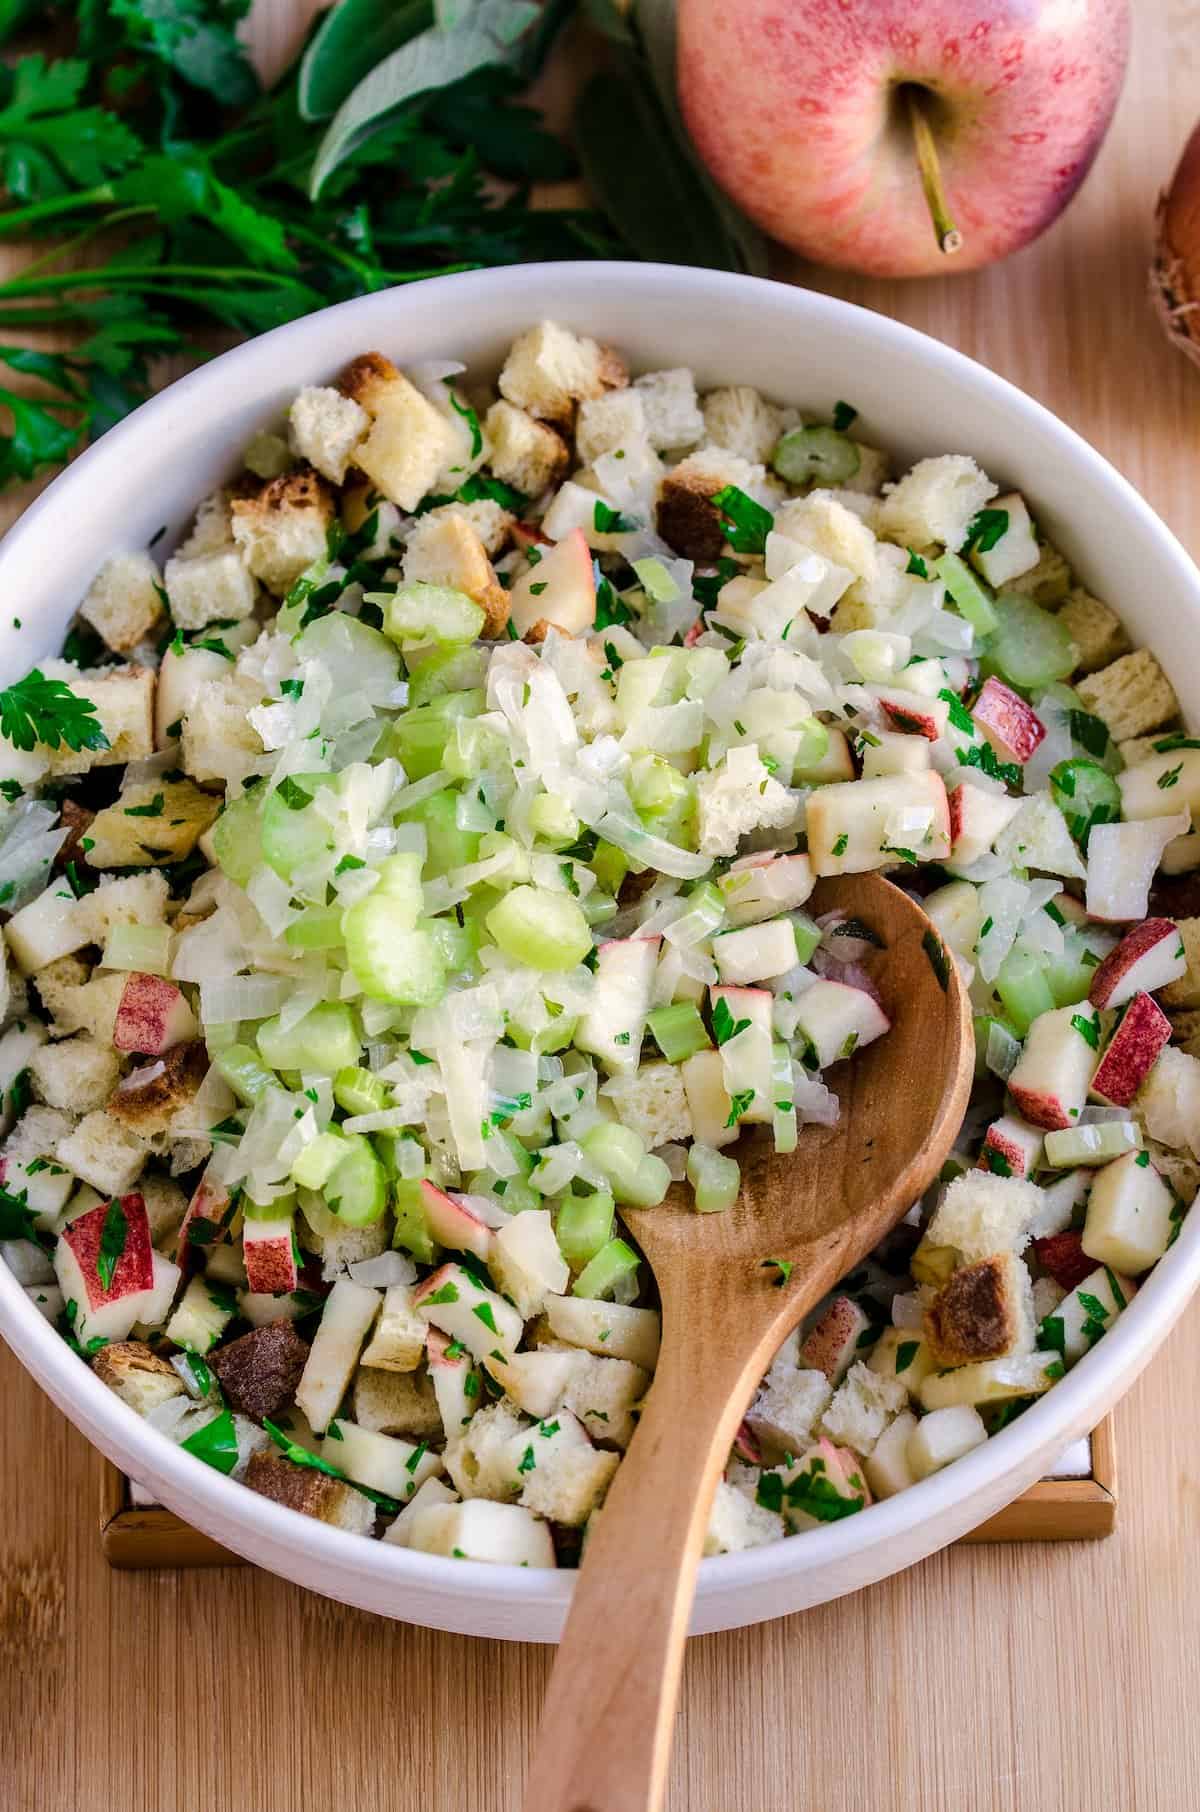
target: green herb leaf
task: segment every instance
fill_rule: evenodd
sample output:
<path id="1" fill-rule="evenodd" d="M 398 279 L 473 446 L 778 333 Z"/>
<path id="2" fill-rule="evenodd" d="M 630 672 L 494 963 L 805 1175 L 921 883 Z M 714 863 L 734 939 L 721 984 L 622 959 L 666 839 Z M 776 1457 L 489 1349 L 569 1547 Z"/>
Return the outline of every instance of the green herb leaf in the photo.
<path id="1" fill-rule="evenodd" d="M 125 1211 L 120 1198 L 115 1198 L 110 1202 L 102 1227 L 97 1262 L 97 1275 L 102 1289 L 106 1292 L 110 1289 L 117 1266 L 125 1251 L 128 1237 L 128 1226 Z"/>
<path id="2" fill-rule="evenodd" d="M 181 1448 L 228 1477 L 237 1465 L 238 1453 L 235 1424 L 232 1412 L 226 1408 L 182 1442 Z M 193 1358 L 193 1363 L 204 1363 Z"/>
<path id="3" fill-rule="evenodd" d="M 719 1047 L 750 1027 L 751 1021 L 747 1018 L 736 1020 L 722 995 L 717 1001 L 712 1011 L 712 1022 L 714 1037 Z"/>
<path id="4" fill-rule="evenodd" d="M 302 117 L 310 122 L 329 118 L 378 63 L 434 24 L 433 0 L 341 0 L 325 14 L 301 61 L 296 101 Z"/>
<path id="5" fill-rule="evenodd" d="M 730 1112 L 725 1123 L 725 1127 L 733 1127 L 738 1123 L 753 1103 L 755 1096 L 755 1090 L 751 1088 L 746 1090 L 735 1092 L 731 1097 Z"/>
<path id="6" fill-rule="evenodd" d="M 770 1257 L 762 1260 L 760 1268 L 774 1268 L 777 1274 L 773 1281 L 776 1287 L 783 1287 L 790 1279 L 794 1262 L 774 1257 Z"/>
<path id="7" fill-rule="evenodd" d="M 1008 510 L 985 508 L 977 513 L 968 526 L 967 537 L 959 551 L 964 558 L 972 549 L 982 553 L 989 552 L 1008 531 L 1010 518 Z"/>
<path id="8" fill-rule="evenodd" d="M 727 485 L 713 495 L 711 501 L 721 515 L 727 541 L 738 553 L 760 554 L 764 551 L 766 538 L 773 528 L 773 514 L 736 486 Z"/>
<path id="9" fill-rule="evenodd" d="M 36 667 L 21 681 L 0 691 L 0 733 L 19 749 L 30 751 L 40 742 L 56 749 L 64 744 L 73 751 L 108 749 L 110 745 L 92 700 L 76 695 L 62 679 L 47 679 Z"/>

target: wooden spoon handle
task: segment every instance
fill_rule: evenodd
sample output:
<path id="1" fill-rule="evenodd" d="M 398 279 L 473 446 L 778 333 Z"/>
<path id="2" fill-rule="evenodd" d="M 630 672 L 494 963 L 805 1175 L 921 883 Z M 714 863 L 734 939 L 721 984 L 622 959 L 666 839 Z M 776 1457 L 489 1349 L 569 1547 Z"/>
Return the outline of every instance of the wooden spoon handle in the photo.
<path id="1" fill-rule="evenodd" d="M 638 1429 L 589 1538 L 544 1707 L 535 1761 L 525 1792 L 525 1812 L 654 1812 L 661 1806 L 688 1621 L 712 1498 L 756 1376 L 758 1356 L 744 1326 L 733 1335 L 697 1312 L 666 1318 L 664 1348 Z"/>

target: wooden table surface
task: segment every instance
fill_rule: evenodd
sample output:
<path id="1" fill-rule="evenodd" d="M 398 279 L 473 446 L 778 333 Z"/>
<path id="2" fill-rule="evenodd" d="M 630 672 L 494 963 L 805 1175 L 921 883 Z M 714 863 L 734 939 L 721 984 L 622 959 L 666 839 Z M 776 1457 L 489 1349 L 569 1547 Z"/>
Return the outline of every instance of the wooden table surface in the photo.
<path id="1" fill-rule="evenodd" d="M 1195 1309 L 1116 1412 L 1122 1526 L 1105 1544 L 960 1548 L 824 1610 L 696 1642 L 689 1648 L 669 1804 L 673 1812 L 1152 1812 L 1184 1812 L 1200 1800 L 1200 1605 L 1194 1564 L 1200 1535 L 1200 1470 L 1194 1433 L 1200 1390 L 1200 1317 Z M 451 1637 L 374 1619 L 249 1571 L 113 1574 L 99 1558 L 96 1517 L 98 1458 L 3 1352 L 0 1359 L 0 1807 L 11 1812 L 293 1812 L 386 1812 L 418 1803 L 437 1812 L 514 1812 L 551 1652 Z M 1133 65 L 1113 131 L 1087 185 L 1064 219 L 1033 248 L 982 274 L 904 286 L 789 268 L 785 274 L 899 317 L 988 363 L 1069 419 L 1137 485 L 1195 555 L 1200 555 L 1200 488 L 1195 481 L 1200 375 L 1163 344 L 1145 301 L 1153 204 L 1200 106 L 1200 5 L 1183 0 L 1138 0 Z M 276 60 L 297 29 L 298 6 L 274 0 L 255 14 L 259 48 Z"/>

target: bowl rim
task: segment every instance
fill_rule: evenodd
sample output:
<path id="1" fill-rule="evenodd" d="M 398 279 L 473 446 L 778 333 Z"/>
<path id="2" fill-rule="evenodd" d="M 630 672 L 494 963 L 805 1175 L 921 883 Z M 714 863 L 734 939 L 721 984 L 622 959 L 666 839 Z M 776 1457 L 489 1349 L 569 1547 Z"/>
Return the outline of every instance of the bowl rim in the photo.
<path id="1" fill-rule="evenodd" d="M 648 263 L 600 261 L 533 265 L 447 275 L 349 300 L 246 341 L 181 378 L 112 428 L 32 502 L 0 544 L 0 576 L 28 544 L 48 539 L 52 526 L 136 439 L 152 436 L 170 412 L 226 385 L 263 389 L 262 376 L 278 378 L 300 346 L 337 322 L 350 329 L 388 314 L 389 326 L 402 325 L 405 297 L 437 287 L 449 319 L 457 301 L 483 291 L 511 302 L 528 296 L 530 321 L 570 291 L 569 313 L 593 316 L 592 332 L 600 330 L 607 298 L 634 288 L 669 289 L 703 309 L 778 308 L 800 327 L 849 332 L 873 355 L 917 361 L 934 379 L 941 370 L 975 387 L 980 401 L 1053 441 L 1090 489 L 1114 497 L 1194 599 L 1200 627 L 1200 573 L 1176 538 L 1117 469 L 1045 406 L 965 354 L 887 316 L 816 292 L 745 275 Z M 569 1570 L 539 1572 L 427 1555 L 341 1531 L 257 1495 L 184 1452 L 122 1403 L 65 1344 L 0 1262 L 0 1330 L 22 1363 L 90 1440 L 222 1533 L 230 1547 L 256 1530 L 275 1551 L 305 1559 L 336 1587 L 338 1576 L 387 1589 L 423 1584 L 443 1599 L 509 1608 L 566 1607 L 574 1575 Z M 1106 1338 L 1014 1423 L 942 1472 L 853 1517 L 757 1549 L 708 1558 L 701 1565 L 696 1601 L 742 1594 L 798 1573 L 833 1569 L 859 1552 L 895 1545 L 933 1518 L 945 1522 L 948 1542 L 973 1520 L 960 1514 L 965 1501 L 990 1492 L 992 1505 L 1003 1502 L 1005 1475 L 1013 1475 L 1013 1494 L 1027 1482 L 1015 1474 L 1024 1455 L 1059 1451 L 1136 1379 L 1200 1282 L 1200 1214 L 1188 1217 L 1172 1250 L 1143 1281 L 1136 1297 Z"/>

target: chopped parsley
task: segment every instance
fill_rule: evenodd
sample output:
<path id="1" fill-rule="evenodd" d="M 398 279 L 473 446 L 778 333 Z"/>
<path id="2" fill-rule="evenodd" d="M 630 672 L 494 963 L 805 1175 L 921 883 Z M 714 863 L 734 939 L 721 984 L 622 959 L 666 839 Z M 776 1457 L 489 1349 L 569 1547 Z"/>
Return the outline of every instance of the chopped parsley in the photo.
<path id="1" fill-rule="evenodd" d="M 717 1002 L 712 1013 L 712 1024 L 715 1041 L 719 1047 L 750 1027 L 751 1021 L 747 1018 L 735 1020 L 723 996 Z"/>
<path id="2" fill-rule="evenodd" d="M 632 532 L 639 526 L 635 520 L 626 516 L 619 510 L 608 505 L 601 499 L 597 499 L 594 506 L 593 517 L 594 528 L 597 533 L 610 534 L 620 534 Z"/>
<path id="3" fill-rule="evenodd" d="M 927 930 L 922 939 L 922 947 L 929 961 L 939 985 L 944 993 L 948 990 L 950 973 L 949 960 L 942 942 L 933 930 Z"/>
<path id="4" fill-rule="evenodd" d="M 152 818 L 161 816 L 164 810 L 165 802 L 165 795 L 160 792 L 154 794 L 150 802 L 144 805 L 130 808 L 124 808 L 124 815 L 137 817 Z"/>
<path id="5" fill-rule="evenodd" d="M 730 1112 L 725 1123 L 726 1128 L 736 1126 L 751 1106 L 755 1098 L 755 1089 L 749 1089 L 735 1092 L 731 1098 Z"/>
<path id="6" fill-rule="evenodd" d="M 849 841 L 848 833 L 842 831 L 836 839 L 832 847 L 832 854 L 836 857 L 842 856 L 847 850 Z"/>
<path id="7" fill-rule="evenodd" d="M 125 1252 L 128 1235 L 128 1225 L 124 1209 L 119 1198 L 114 1198 L 110 1203 L 102 1226 L 97 1263 L 97 1275 L 102 1289 L 107 1292 L 111 1287 L 116 1268 Z"/>
<path id="8" fill-rule="evenodd" d="M 773 1280 L 775 1287 L 784 1287 L 790 1279 L 794 1262 L 774 1257 L 770 1257 L 761 1261 L 760 1268 L 768 1269 L 774 1268 L 777 1274 Z"/>
<path id="9" fill-rule="evenodd" d="M 726 485 L 710 499 L 721 517 L 727 541 L 737 552 L 745 554 L 763 554 L 766 538 L 773 528 L 773 514 L 736 486 Z"/>
<path id="10" fill-rule="evenodd" d="M 1073 1014 L 1069 1023 L 1093 1050 L 1098 1050 L 1100 1039 L 1100 1015 L 1096 1011 L 1090 1018 L 1080 1014 Z"/>
<path id="11" fill-rule="evenodd" d="M 982 553 L 989 552 L 1008 531 L 1010 519 L 1008 510 L 985 508 L 977 513 L 968 526 L 967 537 L 959 552 L 964 556 L 973 550 Z"/>
<path id="12" fill-rule="evenodd" d="M 36 667 L 21 681 L 0 691 L 0 734 L 20 750 L 31 751 L 39 742 L 55 749 L 63 745 L 74 751 L 108 749 L 110 744 L 92 700 L 78 695 L 61 679 L 47 679 Z"/>
<path id="13" fill-rule="evenodd" d="M 845 432 L 857 417 L 859 413 L 856 407 L 843 400 L 839 400 L 835 403 L 832 415 L 832 425 L 837 432 Z"/>
<path id="14" fill-rule="evenodd" d="M 925 579 L 929 578 L 927 562 L 910 547 L 907 550 L 909 558 L 905 570 L 907 574 Z"/>
<path id="15" fill-rule="evenodd" d="M 974 733 L 974 720 L 971 714 L 962 703 L 958 695 L 948 688 L 943 688 L 937 694 L 938 698 L 947 703 L 949 720 L 953 726 L 969 736 Z"/>
<path id="16" fill-rule="evenodd" d="M 224 1408 L 213 1419 L 206 1423 L 181 1443 L 182 1449 L 228 1477 L 233 1471 L 238 1461 L 238 1449 L 234 1419 L 230 1409 Z M 193 1364 L 204 1362 L 193 1359 Z"/>
<path id="17" fill-rule="evenodd" d="M 919 1350 L 920 1341 L 906 1341 L 898 1344 L 895 1357 L 895 1371 L 898 1376 L 909 1368 L 916 1357 Z"/>

